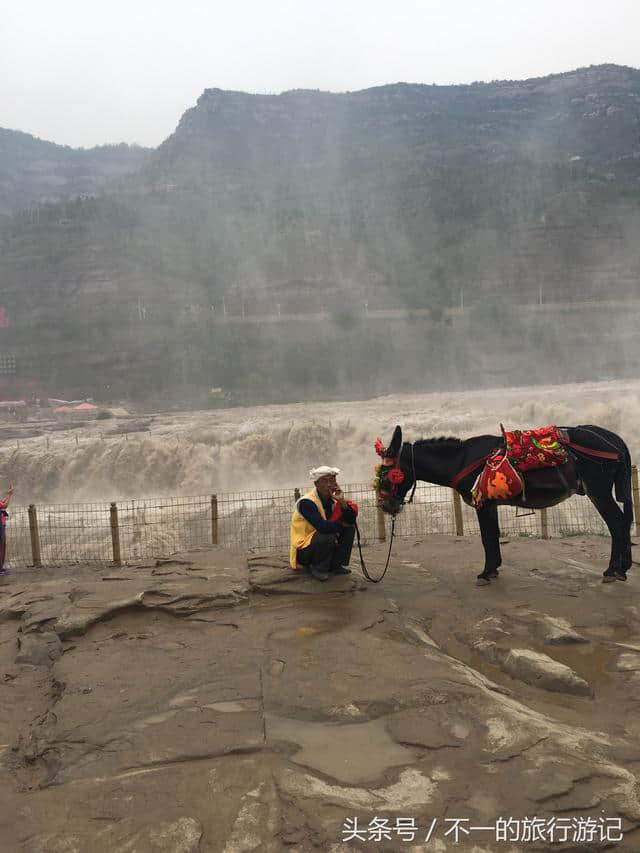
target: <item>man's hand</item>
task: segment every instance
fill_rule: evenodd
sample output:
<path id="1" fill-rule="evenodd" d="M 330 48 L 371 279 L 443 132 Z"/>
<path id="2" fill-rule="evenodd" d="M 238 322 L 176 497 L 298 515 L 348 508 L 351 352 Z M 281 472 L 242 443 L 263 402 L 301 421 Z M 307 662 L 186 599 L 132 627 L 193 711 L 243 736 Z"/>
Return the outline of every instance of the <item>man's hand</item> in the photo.
<path id="1" fill-rule="evenodd" d="M 336 502 L 338 502 L 343 508 L 346 504 L 346 500 L 344 494 L 342 490 L 339 486 L 336 486 L 333 491 L 333 497 Z"/>

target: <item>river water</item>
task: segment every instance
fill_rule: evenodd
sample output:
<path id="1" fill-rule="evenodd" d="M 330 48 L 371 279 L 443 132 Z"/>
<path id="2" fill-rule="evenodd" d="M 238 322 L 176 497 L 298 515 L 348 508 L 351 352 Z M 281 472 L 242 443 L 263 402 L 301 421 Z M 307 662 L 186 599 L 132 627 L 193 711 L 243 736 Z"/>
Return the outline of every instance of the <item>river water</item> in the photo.
<path id="1" fill-rule="evenodd" d="M 74 425 L 68 420 L 55 422 L 43 409 L 40 421 L 5 430 L 0 442 L 0 491 L 9 482 L 15 483 L 17 503 L 44 502 L 101 501 L 167 495 L 183 496 L 307 486 L 309 468 L 321 464 L 340 466 L 342 483 L 362 483 L 371 480 L 377 459 L 373 446 L 378 435 L 388 444 L 396 424 L 401 424 L 406 441 L 447 434 L 464 437 L 480 433 L 498 434 L 501 422 L 508 428 L 529 428 L 548 424 L 569 425 L 596 423 L 622 434 L 636 459 L 640 453 L 640 381 L 617 380 L 607 382 L 424 394 L 395 394 L 363 401 L 309 403 L 125 416 L 124 409 L 115 409 L 116 417 Z"/>

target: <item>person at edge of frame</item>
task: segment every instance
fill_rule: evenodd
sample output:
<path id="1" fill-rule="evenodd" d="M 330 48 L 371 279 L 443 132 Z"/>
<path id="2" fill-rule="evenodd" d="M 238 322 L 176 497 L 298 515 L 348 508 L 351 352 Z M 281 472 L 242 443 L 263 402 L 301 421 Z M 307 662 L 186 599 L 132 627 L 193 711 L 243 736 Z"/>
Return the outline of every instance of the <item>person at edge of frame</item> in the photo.
<path id="1" fill-rule="evenodd" d="M 6 555 L 6 520 L 8 516 L 7 509 L 11 501 L 13 494 L 13 485 L 10 485 L 4 498 L 0 498 L 0 576 L 5 576 L 9 574 L 8 570 L 4 567 L 4 563 Z"/>
<path id="2" fill-rule="evenodd" d="M 353 545 L 358 507 L 356 503 L 346 499 L 336 479 L 341 469 L 330 466 L 319 466 L 308 473 L 315 487 L 299 499 L 292 514 L 290 528 L 290 565 L 293 570 L 308 569 L 316 580 L 325 581 L 331 576 L 349 574 L 351 570 L 348 566 Z"/>

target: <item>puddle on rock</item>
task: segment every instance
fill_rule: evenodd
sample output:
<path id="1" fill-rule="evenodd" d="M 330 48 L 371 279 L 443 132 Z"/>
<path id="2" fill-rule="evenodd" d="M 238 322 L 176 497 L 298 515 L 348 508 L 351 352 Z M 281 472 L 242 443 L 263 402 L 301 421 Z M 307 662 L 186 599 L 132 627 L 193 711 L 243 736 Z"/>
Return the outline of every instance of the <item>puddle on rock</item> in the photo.
<path id="1" fill-rule="evenodd" d="M 236 713 L 250 711 L 254 712 L 258 710 L 259 703 L 255 700 L 244 700 L 242 701 L 225 701 L 207 704 L 204 707 L 223 713 Z"/>
<path id="2" fill-rule="evenodd" d="M 287 614 L 294 611 L 301 613 L 312 614 L 329 611 L 333 614 L 339 613 L 346 621 L 350 621 L 357 617 L 365 604 L 356 599 L 346 598 L 338 593 L 332 594 L 331 589 L 327 589 L 328 596 L 318 597 L 306 595 L 268 596 L 252 601 L 252 609 L 260 613 Z"/>
<path id="3" fill-rule="evenodd" d="M 611 648 L 597 643 L 577 644 L 544 646 L 544 652 L 557 661 L 568 666 L 579 676 L 586 681 L 593 687 L 601 687 L 613 678 L 611 672 L 607 671 L 611 660 L 614 655 Z"/>
<path id="4" fill-rule="evenodd" d="M 633 642 L 638 641 L 637 634 L 637 630 L 623 622 L 620 624 L 607 624 L 595 626 L 590 626 L 585 629 L 588 633 L 588 635 L 597 637 L 615 643 Z"/>
<path id="5" fill-rule="evenodd" d="M 416 757 L 415 751 L 397 744 L 386 730 L 383 720 L 346 724 L 309 722 L 267 715 L 266 720 L 267 737 L 272 740 L 293 742 L 300 747 L 290 760 L 345 783 L 356 784 L 372 781 L 378 778 L 389 768 L 412 763 Z"/>
<path id="6" fill-rule="evenodd" d="M 587 644 L 545 645 L 535 642 L 530 642 L 525 646 L 534 651 L 545 655 L 569 667 L 600 694 L 603 687 L 612 686 L 614 676 L 610 665 L 617 655 L 610 645 L 591 642 Z M 449 638 L 446 652 L 477 671 L 494 682 L 509 686 L 511 679 L 503 672 L 498 661 L 493 663 L 477 651 L 454 638 Z M 563 694 L 552 694 L 556 699 Z"/>
<path id="7" fill-rule="evenodd" d="M 346 627 L 346 623 L 340 620 L 323 620 L 310 625 L 300 625 L 294 628 L 285 628 L 277 630 L 270 634 L 271 639 L 279 640 L 306 639 L 320 634 L 324 634 L 341 630 Z"/>

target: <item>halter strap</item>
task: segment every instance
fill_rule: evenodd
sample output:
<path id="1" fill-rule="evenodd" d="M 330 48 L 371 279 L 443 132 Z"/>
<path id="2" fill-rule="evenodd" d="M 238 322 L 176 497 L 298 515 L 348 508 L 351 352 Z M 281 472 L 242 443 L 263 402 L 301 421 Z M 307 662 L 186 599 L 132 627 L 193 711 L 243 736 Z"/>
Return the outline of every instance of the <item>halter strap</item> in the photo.
<path id="1" fill-rule="evenodd" d="M 407 503 L 412 503 L 415 493 L 417 485 L 417 480 L 415 468 L 414 447 L 413 441 L 410 445 L 411 449 L 411 453 L 412 473 L 414 482 L 410 497 Z"/>

